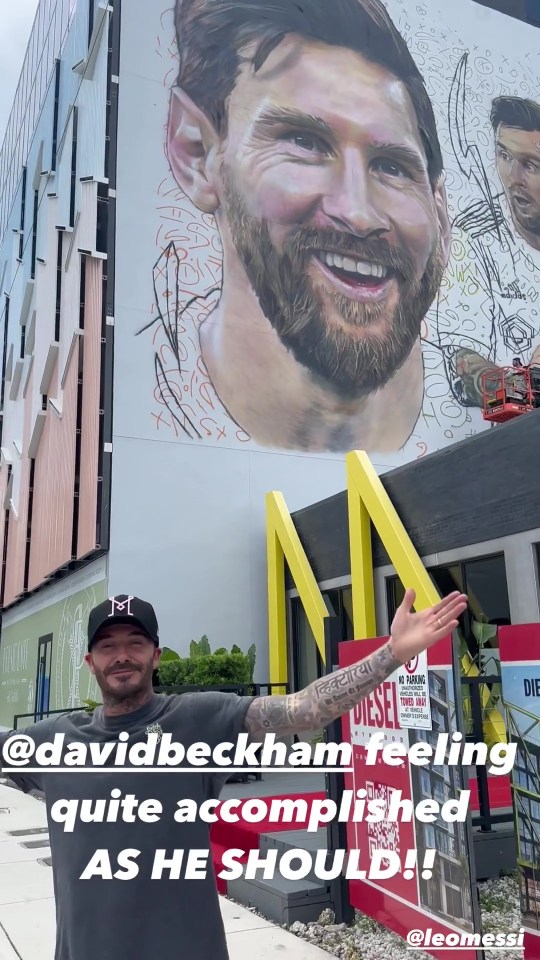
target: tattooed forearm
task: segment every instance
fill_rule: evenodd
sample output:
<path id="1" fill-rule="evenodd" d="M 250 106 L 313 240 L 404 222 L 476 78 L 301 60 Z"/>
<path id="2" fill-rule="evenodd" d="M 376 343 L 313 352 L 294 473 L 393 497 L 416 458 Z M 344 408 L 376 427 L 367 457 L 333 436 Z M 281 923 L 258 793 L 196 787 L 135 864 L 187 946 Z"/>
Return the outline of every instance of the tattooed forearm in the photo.
<path id="1" fill-rule="evenodd" d="M 255 699 L 247 711 L 245 723 L 246 730 L 254 737 L 271 732 L 283 735 L 319 730 L 349 711 L 376 688 L 400 666 L 400 662 L 394 657 L 390 641 L 379 650 L 358 664 L 338 670 L 328 676 L 318 679 L 300 692 L 284 696 L 268 696 Z"/>

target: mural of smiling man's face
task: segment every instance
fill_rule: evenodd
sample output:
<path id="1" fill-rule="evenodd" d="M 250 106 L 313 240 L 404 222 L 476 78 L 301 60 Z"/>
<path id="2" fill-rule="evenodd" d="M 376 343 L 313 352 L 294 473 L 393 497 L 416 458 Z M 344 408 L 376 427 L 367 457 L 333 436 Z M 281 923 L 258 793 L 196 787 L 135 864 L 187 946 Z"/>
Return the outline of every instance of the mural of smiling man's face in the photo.
<path id="1" fill-rule="evenodd" d="M 421 323 L 438 290 L 446 263 L 446 205 L 443 187 L 431 185 L 424 150 L 418 131 L 414 109 L 404 85 L 387 71 L 356 53 L 290 36 L 276 48 L 256 76 L 248 71 L 240 77 L 230 100 L 228 134 L 221 148 L 221 161 L 214 185 L 219 201 L 217 216 L 224 245 L 224 289 L 231 258 L 239 258 L 267 319 L 297 360 L 346 397 L 359 396 L 383 386 L 403 363 L 420 335 Z"/>
<path id="2" fill-rule="evenodd" d="M 268 324 L 283 344 L 318 383 L 345 400 L 360 398 L 386 385 L 407 358 L 420 335 L 421 324 L 438 291 L 449 253 L 449 223 L 442 177 L 432 177 L 417 110 L 406 85 L 393 72 L 343 44 L 324 42 L 291 30 L 280 36 L 257 64 L 260 35 L 243 46 L 226 101 L 226 123 L 215 122 L 180 85 L 172 91 L 167 152 L 176 180 L 199 209 L 215 214 L 223 247 L 223 291 L 229 305 L 236 285 L 240 299 L 248 284 Z M 333 12 L 337 16 L 378 16 L 375 0 L 343 0 Z M 182 0 L 180 8 L 203 17 L 208 0 Z M 320 0 L 310 0 L 303 15 L 322 18 L 325 9 Z M 382 42 L 391 47 L 395 41 L 381 31 Z"/>

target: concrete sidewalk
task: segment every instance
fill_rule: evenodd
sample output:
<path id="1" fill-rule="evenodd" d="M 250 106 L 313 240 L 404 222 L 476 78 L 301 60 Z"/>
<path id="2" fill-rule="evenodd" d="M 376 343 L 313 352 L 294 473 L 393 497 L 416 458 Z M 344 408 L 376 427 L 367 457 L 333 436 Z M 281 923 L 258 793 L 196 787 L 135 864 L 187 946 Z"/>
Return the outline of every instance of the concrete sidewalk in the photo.
<path id="1" fill-rule="evenodd" d="M 50 856 L 45 804 L 37 799 L 0 784 L 0 960 L 51 960 L 54 956 L 55 934 L 55 913 L 53 892 L 52 869 L 46 861 Z M 231 960 L 270 960 L 287 951 L 288 960 L 329 960 L 329 954 L 220 896 Z M 12 831 L 23 831 L 13 837 Z"/>

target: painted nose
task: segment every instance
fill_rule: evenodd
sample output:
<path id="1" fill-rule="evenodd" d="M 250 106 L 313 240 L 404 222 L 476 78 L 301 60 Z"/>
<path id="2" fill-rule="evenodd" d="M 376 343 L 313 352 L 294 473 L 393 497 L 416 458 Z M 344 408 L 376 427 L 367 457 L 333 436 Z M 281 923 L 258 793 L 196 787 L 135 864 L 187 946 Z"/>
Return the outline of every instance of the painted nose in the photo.
<path id="1" fill-rule="evenodd" d="M 390 231 L 391 227 L 388 210 L 383 209 L 372 180 L 359 157 L 348 157 L 339 173 L 336 173 L 336 179 L 333 188 L 324 199 L 322 205 L 323 212 L 330 225 L 337 229 L 346 231 L 363 238 L 376 234 L 380 236 Z"/>
<path id="2" fill-rule="evenodd" d="M 521 187 L 526 187 L 527 181 L 527 176 L 522 164 L 517 161 L 513 161 L 510 172 L 510 185 L 512 188 Z"/>

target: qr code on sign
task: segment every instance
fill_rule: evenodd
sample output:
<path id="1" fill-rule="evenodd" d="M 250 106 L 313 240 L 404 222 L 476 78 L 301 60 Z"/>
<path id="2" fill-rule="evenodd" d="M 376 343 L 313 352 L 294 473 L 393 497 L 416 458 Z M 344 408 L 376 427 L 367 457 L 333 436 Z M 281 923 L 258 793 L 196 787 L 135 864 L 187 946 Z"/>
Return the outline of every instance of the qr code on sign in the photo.
<path id="1" fill-rule="evenodd" d="M 400 855 L 399 834 L 399 823 L 385 820 L 381 822 L 367 823 L 369 855 L 371 856 L 375 850 L 391 850 Z M 368 804 L 372 799 L 384 801 L 385 816 L 386 816 L 392 794 L 395 792 L 393 788 L 381 783 L 367 781 L 366 786 Z M 386 866 L 390 861 L 381 861 L 381 867 Z"/>

